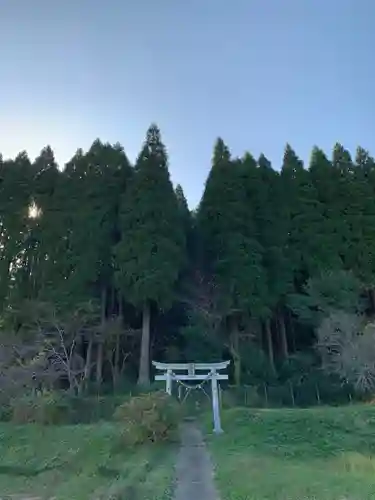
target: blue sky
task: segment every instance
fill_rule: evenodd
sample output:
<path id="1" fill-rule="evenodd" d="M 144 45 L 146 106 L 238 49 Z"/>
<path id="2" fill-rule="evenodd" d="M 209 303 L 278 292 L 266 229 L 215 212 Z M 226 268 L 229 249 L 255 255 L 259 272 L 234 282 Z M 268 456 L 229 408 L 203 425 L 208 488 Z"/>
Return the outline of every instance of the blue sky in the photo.
<path id="1" fill-rule="evenodd" d="M 329 152 L 334 142 L 339 141 L 353 152 L 359 143 L 375 153 L 374 135 L 375 113 L 375 0 L 139 0 L 63 0 L 0 0 L 0 149 L 6 157 L 26 148 L 33 158 L 47 142 L 54 147 L 59 162 L 66 162 L 78 147 L 87 148 L 96 137 L 113 142 L 120 141 L 131 159 L 138 153 L 147 128 L 153 120 L 159 124 L 170 155 L 170 170 L 174 183 L 181 183 L 192 208 L 199 201 L 209 169 L 214 140 L 220 134 L 236 156 L 247 149 L 257 156 L 262 150 L 272 161 L 275 168 L 279 168 L 285 143 L 289 141 L 303 159 L 308 160 L 312 145 L 317 144 Z"/>

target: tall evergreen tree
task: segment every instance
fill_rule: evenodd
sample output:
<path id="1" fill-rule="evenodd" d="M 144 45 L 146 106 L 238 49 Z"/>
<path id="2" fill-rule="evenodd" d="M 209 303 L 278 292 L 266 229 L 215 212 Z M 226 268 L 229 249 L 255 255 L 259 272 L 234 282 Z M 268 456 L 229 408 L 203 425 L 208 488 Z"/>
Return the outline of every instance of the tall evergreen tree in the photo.
<path id="1" fill-rule="evenodd" d="M 175 192 L 179 208 L 182 223 L 186 232 L 189 232 L 191 227 L 191 216 L 186 198 L 184 194 L 182 186 L 179 183 L 176 187 Z"/>
<path id="2" fill-rule="evenodd" d="M 308 279 L 313 276 L 329 269 L 339 261 L 336 253 L 332 253 L 332 247 L 329 240 L 330 232 L 326 217 L 324 204 L 320 198 L 318 190 L 310 170 L 305 170 L 302 162 L 291 147 L 287 145 L 285 150 L 281 175 L 281 182 L 284 194 L 287 201 L 289 222 L 287 248 L 288 258 L 294 273 L 294 290 L 300 291 Z M 286 302 L 289 309 L 293 308 L 293 289 Z M 293 343 L 298 346 L 299 338 L 293 334 Z"/>
<path id="3" fill-rule="evenodd" d="M 335 220 L 336 231 L 339 236 L 337 242 L 338 251 L 344 262 L 347 261 L 347 254 L 352 242 L 352 235 L 350 218 L 357 212 L 356 203 L 357 205 L 356 186 L 354 171 L 354 166 L 350 154 L 341 144 L 337 143 L 334 147 L 332 157 L 332 167 L 334 171 L 335 179 L 335 197 L 331 202 L 336 214 L 336 222 Z"/>
<path id="4" fill-rule="evenodd" d="M 349 179 L 353 184 L 350 195 L 351 199 L 349 206 L 348 220 L 351 234 L 351 244 L 345 253 L 346 266 L 354 271 L 363 284 L 368 287 L 372 301 L 372 304 L 375 312 L 375 299 L 373 290 L 375 289 L 375 227 L 374 223 L 375 217 L 375 161 L 365 149 L 358 147 L 356 154 L 353 179 Z"/>
<path id="5" fill-rule="evenodd" d="M 321 149 L 314 147 L 311 155 L 309 167 L 309 175 L 317 197 L 320 217 L 319 221 L 315 229 L 316 233 L 315 237 L 317 245 L 316 258 L 317 265 L 311 270 L 310 274 L 314 274 L 329 270 L 339 270 L 343 268 L 342 241 L 343 230 L 342 229 L 341 210 L 338 204 L 339 200 L 338 181 L 338 173 L 333 167 L 332 163 Z"/>
<path id="6" fill-rule="evenodd" d="M 96 140 L 85 155 L 79 150 L 65 168 L 67 197 L 65 210 L 69 228 L 70 270 L 70 276 L 72 287 L 84 294 L 92 292 L 97 295 L 106 294 L 111 277 L 112 261 L 112 246 L 116 243 L 117 221 L 117 215 L 120 195 L 124 193 L 131 172 L 129 163 L 122 149 Z"/>
<path id="7" fill-rule="evenodd" d="M 22 152 L 13 160 L 9 160 L 5 161 L 0 164 L 0 223 L 1 227 L 0 238 L 0 277 L 1 281 L 0 288 L 0 306 L 11 293 L 15 296 L 19 294 L 20 289 L 18 288 L 19 280 L 15 278 L 23 272 L 29 232 L 29 211 L 31 203 L 31 191 L 32 175 L 31 164 L 26 152 Z"/>
<path id="8" fill-rule="evenodd" d="M 185 244 L 178 201 L 169 177 L 167 153 L 161 140 L 160 131 L 156 125 L 151 125 L 147 132 L 146 140 L 135 166 L 135 174 L 127 193 L 123 198 L 120 209 L 120 223 L 121 239 L 116 247 L 115 256 L 117 269 L 116 276 L 118 285 L 127 300 L 142 310 L 142 335 L 138 383 L 142 385 L 150 382 L 150 324 L 152 305 L 164 308 L 171 306 L 174 296 L 174 288 L 185 258 Z"/>
<path id="9" fill-rule="evenodd" d="M 291 147 L 287 145 L 285 150 L 282 171 L 282 179 L 285 195 L 289 201 L 289 236 L 288 249 L 290 253 L 290 258 L 293 263 L 296 283 L 299 287 L 311 274 L 319 272 L 327 267 L 327 257 L 321 232 L 324 215 L 323 206 L 319 199 L 318 193 L 313 183 L 309 171 L 305 170 L 302 162 Z"/>
<path id="10" fill-rule="evenodd" d="M 50 146 L 46 146 L 33 163 L 33 183 L 32 187 L 33 209 L 31 220 L 30 242 L 32 246 L 33 271 L 34 297 L 49 298 L 55 287 L 61 285 L 61 272 L 59 275 L 59 266 L 64 260 L 65 247 L 61 244 L 64 240 L 64 228 L 63 207 L 61 196 L 60 182 L 62 181 L 62 175 L 58 168 L 53 151 Z"/>
<path id="11" fill-rule="evenodd" d="M 112 259 L 113 249 L 118 237 L 118 211 L 121 196 L 125 196 L 126 186 L 131 174 L 130 165 L 122 148 L 117 145 L 103 144 L 100 140 L 96 140 L 86 154 L 78 152 L 66 166 L 67 188 L 68 197 L 66 208 L 66 215 L 68 219 L 69 235 L 69 261 L 70 265 L 68 281 L 68 290 L 70 294 L 74 293 L 81 301 L 92 296 L 99 298 L 101 305 L 102 329 L 105 329 L 107 307 L 109 294 L 112 286 L 113 264 Z M 97 372 L 96 377 L 99 385 L 102 378 L 103 352 L 103 339 L 99 338 L 98 343 L 96 368 Z"/>
<path id="12" fill-rule="evenodd" d="M 272 182 L 271 173 L 271 167 L 267 159 L 262 154 L 257 164 L 253 156 L 247 151 L 241 161 L 243 166 L 244 184 L 246 195 L 246 204 L 254 233 L 257 240 L 262 246 L 262 263 L 264 270 L 264 282 L 265 292 L 263 297 L 262 312 L 260 319 L 260 327 L 257 331 L 261 341 L 261 333 L 264 332 L 270 365 L 273 371 L 275 370 L 274 342 L 271 323 L 272 317 L 272 309 L 275 305 L 272 294 L 271 287 L 272 286 L 268 279 L 268 270 L 265 266 L 269 259 L 271 251 L 269 237 L 273 220 L 272 207 L 272 203 L 269 196 Z"/>
<path id="13" fill-rule="evenodd" d="M 196 252 L 196 241 L 194 227 L 194 219 L 192 214 L 189 209 L 188 204 L 182 187 L 179 183 L 176 187 L 175 192 L 179 208 L 180 218 L 181 224 L 185 235 L 187 255 L 186 268 L 186 273 L 184 273 L 185 276 L 191 271 L 192 265 L 195 266 L 197 257 Z"/>
<path id="14" fill-rule="evenodd" d="M 273 170 L 269 161 L 263 154 L 259 157 L 258 164 L 259 187 L 253 198 L 258 196 L 257 223 L 260 240 L 264 250 L 263 266 L 267 275 L 267 303 L 270 314 L 265 323 L 265 328 L 271 363 L 273 359 L 273 350 L 272 335 L 269 322 L 272 314 L 274 314 L 275 329 L 280 335 L 280 342 L 283 356 L 287 357 L 289 353 L 288 341 L 285 322 L 286 314 L 285 306 L 287 296 L 293 289 L 293 265 L 288 250 L 289 231 L 288 205 L 289 201 L 284 192 L 279 173 Z"/>
<path id="15" fill-rule="evenodd" d="M 222 139 L 218 139 L 215 145 L 211 169 L 197 216 L 197 222 L 205 253 L 208 267 L 211 271 L 218 286 L 220 305 L 223 316 L 227 319 L 229 338 L 229 346 L 235 362 L 236 372 L 236 382 L 240 383 L 241 365 L 241 358 L 239 340 L 239 331 L 241 323 L 250 317 L 259 318 L 264 312 L 265 279 L 262 264 L 262 248 L 258 240 L 252 214 L 247 203 L 247 194 L 245 182 L 246 169 L 240 160 L 231 161 L 229 150 Z"/>

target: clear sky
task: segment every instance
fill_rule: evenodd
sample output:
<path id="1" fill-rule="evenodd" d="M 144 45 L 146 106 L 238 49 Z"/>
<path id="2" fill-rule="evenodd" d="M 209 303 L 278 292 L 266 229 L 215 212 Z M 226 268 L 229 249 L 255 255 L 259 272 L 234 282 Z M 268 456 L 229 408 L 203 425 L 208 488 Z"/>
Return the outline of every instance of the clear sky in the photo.
<path id="1" fill-rule="evenodd" d="M 33 158 L 45 144 L 51 143 L 61 164 L 67 161 L 78 147 L 87 148 L 96 137 L 113 142 L 121 142 L 132 161 L 139 151 L 147 128 L 152 121 L 158 122 L 170 155 L 170 169 L 173 181 L 182 185 L 192 208 L 196 205 L 201 195 L 209 168 L 214 140 L 220 134 L 236 155 L 247 149 L 257 156 L 262 150 L 272 161 L 275 168 L 279 168 L 285 143 L 289 141 L 303 159 L 307 161 L 312 146 L 316 143 L 328 152 L 337 140 L 353 151 L 358 143 L 375 152 L 375 0 L 106 0 L 0 0 L 0 150 L 7 157 L 25 148 Z"/>

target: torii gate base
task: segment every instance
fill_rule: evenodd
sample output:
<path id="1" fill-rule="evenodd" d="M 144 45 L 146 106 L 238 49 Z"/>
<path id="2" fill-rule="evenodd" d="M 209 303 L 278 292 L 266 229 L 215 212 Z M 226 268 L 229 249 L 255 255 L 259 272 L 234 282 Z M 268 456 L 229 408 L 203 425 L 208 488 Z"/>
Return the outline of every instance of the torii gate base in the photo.
<path id="1" fill-rule="evenodd" d="M 161 363 L 154 361 L 152 363 L 155 368 L 165 373 L 155 375 L 155 381 L 166 380 L 166 392 L 172 396 L 172 386 L 173 380 L 180 381 L 201 381 L 211 380 L 212 402 L 213 419 L 214 427 L 214 432 L 218 434 L 223 432 L 221 425 L 218 389 L 218 380 L 227 380 L 229 375 L 218 373 L 218 371 L 226 369 L 231 361 L 227 361 L 216 363 Z M 188 373 L 175 373 L 183 371 Z"/>

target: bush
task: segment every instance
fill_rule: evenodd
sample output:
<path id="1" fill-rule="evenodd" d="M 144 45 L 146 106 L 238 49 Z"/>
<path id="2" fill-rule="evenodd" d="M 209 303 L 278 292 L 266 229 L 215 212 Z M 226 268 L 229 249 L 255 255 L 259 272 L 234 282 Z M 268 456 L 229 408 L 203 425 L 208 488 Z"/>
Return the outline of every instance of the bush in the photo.
<path id="1" fill-rule="evenodd" d="M 115 419 L 124 425 L 122 436 L 127 445 L 134 445 L 153 442 L 172 441 L 176 438 L 179 423 L 182 416 L 181 405 L 173 398 L 163 391 L 157 391 L 132 397 L 116 409 L 114 416 Z"/>
<path id="2" fill-rule="evenodd" d="M 35 423 L 45 425 L 61 424 L 67 420 L 69 409 L 66 403 L 60 395 L 56 393 L 47 391 L 37 395 L 27 395 L 12 400 L 10 404 L 11 421 L 18 424 Z"/>
<path id="3" fill-rule="evenodd" d="M 12 410 L 10 405 L 9 402 L 0 403 L 0 422 L 7 422 L 11 420 L 12 416 Z"/>
<path id="4" fill-rule="evenodd" d="M 74 424 L 84 423 L 82 424 L 94 423 L 100 421 L 109 421 L 113 419 L 113 415 L 117 407 L 124 402 L 124 397 L 110 395 L 102 396 L 77 396 L 65 395 L 64 400 L 69 409 L 69 423 Z"/>

